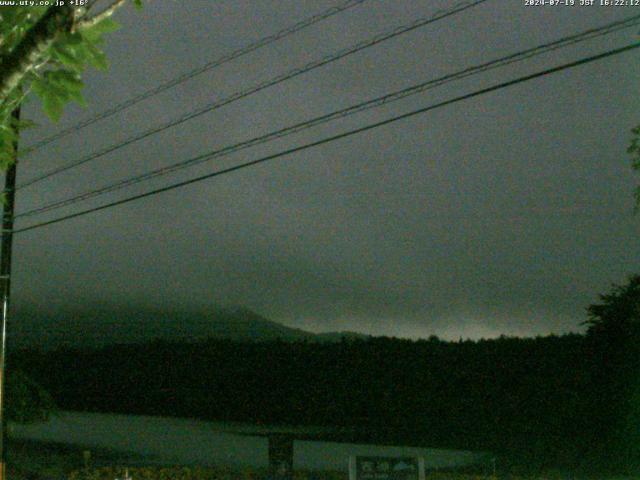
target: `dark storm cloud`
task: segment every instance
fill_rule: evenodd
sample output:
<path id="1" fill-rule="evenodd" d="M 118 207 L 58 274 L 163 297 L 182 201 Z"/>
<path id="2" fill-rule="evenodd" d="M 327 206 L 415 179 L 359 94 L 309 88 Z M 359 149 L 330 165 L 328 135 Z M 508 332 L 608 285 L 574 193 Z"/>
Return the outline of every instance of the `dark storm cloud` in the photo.
<path id="1" fill-rule="evenodd" d="M 637 53 L 631 53 L 507 89 L 251 169 L 82 218 L 26 233 L 15 240 L 16 305 L 71 304 L 96 300 L 144 304 L 205 306 L 215 303 L 243 304 L 283 323 L 316 330 L 347 329 L 410 336 L 437 334 L 447 337 L 558 332 L 577 329 L 587 305 L 601 292 L 638 269 L 638 220 L 631 216 L 633 181 L 625 155 L 629 128 L 638 123 Z M 412 84 L 630 15 L 632 11 L 601 7 L 527 8 L 521 2 L 491 1 L 468 12 L 378 46 L 137 143 L 51 181 L 20 192 L 18 204 L 22 210 L 263 133 Z M 107 73 L 91 73 L 86 80 L 91 111 L 72 108 L 62 123 L 69 124 L 336 3 L 325 1 L 207 1 L 182 2 L 151 2 L 141 14 L 126 10 L 117 14 L 124 28 L 110 37 L 107 49 L 112 65 Z M 19 175 L 23 179 L 166 121 L 215 98 L 222 97 L 452 3 L 371 0 L 356 9 L 192 81 L 57 143 L 24 162 Z M 216 162 L 221 166 L 250 159 L 523 74 L 632 42 L 637 32 L 630 30 L 473 78 Z M 188 178 L 213 169 L 209 163 L 175 175 L 172 179 Z M 31 134 L 32 139 L 55 129 L 32 107 L 29 112 L 46 126 Z"/>

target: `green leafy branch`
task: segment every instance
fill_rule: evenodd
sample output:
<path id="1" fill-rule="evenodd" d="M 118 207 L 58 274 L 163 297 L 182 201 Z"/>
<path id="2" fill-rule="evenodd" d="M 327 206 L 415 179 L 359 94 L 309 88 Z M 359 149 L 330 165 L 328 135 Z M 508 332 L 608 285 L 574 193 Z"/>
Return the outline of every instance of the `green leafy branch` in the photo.
<path id="1" fill-rule="evenodd" d="M 58 122 L 66 105 L 72 101 L 84 106 L 82 74 L 90 66 L 100 70 L 106 70 L 109 64 L 103 51 L 104 36 L 117 30 L 119 26 L 111 17 L 117 8 L 124 4 L 126 0 L 117 0 L 101 12 L 91 17 L 85 9 L 68 6 L 7 8 L 0 11 L 0 169 L 6 169 L 16 158 L 15 146 L 20 130 L 32 126 L 31 122 L 18 122 L 12 116 L 13 111 L 33 94 L 41 100 L 43 110 L 52 121 Z M 141 7 L 141 0 L 133 0 L 134 7 Z"/>
<path id="2" fill-rule="evenodd" d="M 631 130 L 633 137 L 627 151 L 631 156 L 631 168 L 637 172 L 640 172 L 640 124 Z M 636 214 L 640 209 L 640 185 L 636 187 L 634 194 L 635 202 L 635 208 Z"/>

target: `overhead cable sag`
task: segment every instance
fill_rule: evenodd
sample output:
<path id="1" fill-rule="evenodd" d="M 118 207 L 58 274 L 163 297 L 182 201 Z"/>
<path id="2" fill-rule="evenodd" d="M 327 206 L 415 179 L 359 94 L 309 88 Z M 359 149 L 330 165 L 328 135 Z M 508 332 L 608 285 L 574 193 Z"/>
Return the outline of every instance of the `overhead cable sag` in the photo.
<path id="1" fill-rule="evenodd" d="M 430 16 L 417 19 L 409 24 L 397 27 L 390 31 L 385 32 L 317 60 L 311 62 L 302 67 L 297 68 L 254 86 L 208 104 L 185 114 L 178 118 L 130 137 L 125 140 L 102 149 L 87 156 L 51 170 L 28 180 L 17 186 L 18 190 L 35 184 L 51 177 L 87 163 L 119 149 L 220 108 L 224 106 L 301 75 L 396 37 L 403 34 L 454 15 L 481 4 L 489 0 L 475 0 L 462 2 L 447 10 L 440 10 Z"/>
<path id="2" fill-rule="evenodd" d="M 273 34 L 262 38 L 221 57 L 215 59 L 199 67 L 195 68 L 146 91 L 74 125 L 42 139 L 25 148 L 26 153 L 31 153 L 56 140 L 78 131 L 101 120 L 123 111 L 144 100 L 148 99 L 204 73 L 234 60 L 293 34 L 322 21 L 363 3 L 368 0 L 350 0 L 343 4 L 330 8 L 320 13 L 305 19 Z"/>
<path id="3" fill-rule="evenodd" d="M 640 14 L 572 35 L 477 65 L 434 79 L 430 80 L 342 109 L 262 135 L 201 155 L 138 175 L 134 176 L 60 200 L 17 214 L 16 218 L 33 216 L 64 207 L 165 175 L 243 150 L 250 147 L 276 140 L 325 123 L 384 105 L 440 86 L 444 84 L 525 60 L 552 51 L 635 26 L 640 25 Z"/>
<path id="4" fill-rule="evenodd" d="M 520 77 L 447 100 L 392 117 L 299 146 L 220 170 L 122 199 L 98 206 L 14 230 L 13 233 L 22 233 L 75 218 L 135 201 L 192 184 L 212 178 L 237 171 L 312 148 L 384 126 L 405 119 L 482 95 L 548 75 L 623 53 L 640 47 L 640 41 L 625 46 L 558 66 Z"/>

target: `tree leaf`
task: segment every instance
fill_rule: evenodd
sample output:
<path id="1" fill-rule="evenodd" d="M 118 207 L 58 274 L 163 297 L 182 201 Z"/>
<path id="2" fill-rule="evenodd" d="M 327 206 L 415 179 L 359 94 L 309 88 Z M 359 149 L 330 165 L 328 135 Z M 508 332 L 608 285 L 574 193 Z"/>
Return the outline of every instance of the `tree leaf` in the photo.
<path id="1" fill-rule="evenodd" d="M 64 106 L 64 100 L 59 96 L 52 92 L 48 92 L 42 99 L 43 105 L 43 110 L 52 121 L 57 122 L 61 117 L 63 112 Z"/>
<path id="2" fill-rule="evenodd" d="M 80 92 L 84 86 L 84 84 L 78 74 L 74 72 L 63 70 L 56 70 L 58 71 L 47 72 L 46 78 L 50 82 L 70 92 Z"/>
<path id="3" fill-rule="evenodd" d="M 9 125 L 3 124 L 0 129 L 0 169 L 6 169 L 15 159 L 15 149 L 16 133 Z"/>
<path id="4" fill-rule="evenodd" d="M 47 83 L 45 78 L 41 77 L 32 82 L 31 84 L 31 88 L 34 93 L 39 97 L 42 99 L 46 96 L 47 85 L 45 84 Z"/>
<path id="5" fill-rule="evenodd" d="M 77 56 L 77 51 L 69 46 L 56 45 L 52 50 L 52 55 L 54 59 L 58 61 L 65 66 L 70 68 L 79 73 L 83 71 L 85 67 L 85 63 Z"/>
<path id="6" fill-rule="evenodd" d="M 76 32 L 66 32 L 60 41 L 63 43 L 70 45 L 77 45 L 81 44 L 84 40 L 83 36 L 80 33 Z"/>
<path id="7" fill-rule="evenodd" d="M 88 105 L 85 98 L 84 97 L 81 92 L 70 92 L 70 98 L 84 108 L 86 108 Z"/>
<path id="8" fill-rule="evenodd" d="M 47 72 L 46 78 L 52 85 L 51 87 L 63 101 L 73 100 L 84 107 L 88 106 L 81 92 L 84 86 L 79 74 L 70 71 L 58 70 L 59 71 Z"/>
<path id="9" fill-rule="evenodd" d="M 119 23 L 110 18 L 106 18 L 95 24 L 89 26 L 85 26 L 80 29 L 80 33 L 85 40 L 95 44 L 101 42 L 104 34 L 110 33 L 119 30 L 121 27 Z"/>
<path id="10" fill-rule="evenodd" d="M 93 44 L 87 42 L 85 45 L 86 49 L 91 53 L 88 57 L 88 62 L 98 70 L 108 70 L 108 62 L 105 54 Z"/>

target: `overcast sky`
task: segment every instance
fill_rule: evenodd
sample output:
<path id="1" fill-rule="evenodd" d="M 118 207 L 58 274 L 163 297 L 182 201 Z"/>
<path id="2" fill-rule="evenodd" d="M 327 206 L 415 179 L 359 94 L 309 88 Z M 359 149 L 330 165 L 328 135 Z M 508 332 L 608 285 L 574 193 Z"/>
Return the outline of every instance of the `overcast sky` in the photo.
<path id="1" fill-rule="evenodd" d="M 116 304 L 203 308 L 215 304 L 241 304 L 284 324 L 316 331 L 344 329 L 416 338 L 436 334 L 445 338 L 545 334 L 579 330 L 586 306 L 629 274 L 640 271 L 639 218 L 632 215 L 634 179 L 626 152 L 632 126 L 640 122 L 638 50 L 506 89 L 228 175 L 15 236 L 13 293 L 16 308 L 77 305 L 98 300 Z M 640 7 L 527 7 L 522 0 L 491 0 L 465 12 L 404 35 L 193 120 L 17 193 L 18 212 L 162 166 L 410 85 L 640 12 Z M 111 65 L 107 72 L 90 71 L 86 76 L 88 108 L 69 107 L 59 125 L 50 124 L 34 101 L 24 114 L 42 125 L 24 136 L 23 146 L 233 50 L 341 2 L 337 0 L 155 0 L 138 12 L 127 6 L 115 15 L 124 28 L 108 37 L 106 49 Z M 359 6 L 190 81 L 50 145 L 22 161 L 17 178 L 25 180 L 201 106 L 387 30 L 454 5 L 452 1 L 368 0 Z M 70 208 L 18 223 L 19 227 L 259 157 L 512 78 L 636 41 L 640 26 L 466 80 L 162 178 Z"/>

